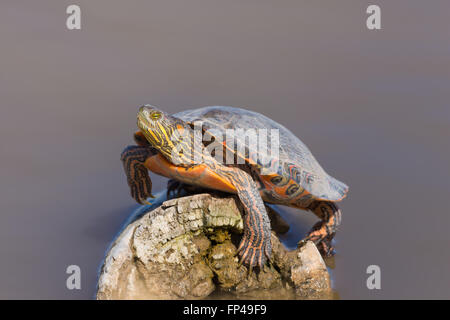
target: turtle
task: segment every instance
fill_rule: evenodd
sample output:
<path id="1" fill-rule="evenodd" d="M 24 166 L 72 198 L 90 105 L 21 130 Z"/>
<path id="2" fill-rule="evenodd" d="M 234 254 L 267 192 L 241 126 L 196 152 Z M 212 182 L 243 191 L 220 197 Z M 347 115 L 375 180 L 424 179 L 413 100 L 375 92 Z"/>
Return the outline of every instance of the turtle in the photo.
<path id="1" fill-rule="evenodd" d="M 236 194 L 243 207 L 244 232 L 237 249 L 240 261 L 250 269 L 264 266 L 271 258 L 271 229 L 265 203 L 288 206 L 312 212 L 320 219 L 299 243 L 300 246 L 308 241 L 313 241 L 323 256 L 334 256 L 332 241 L 341 222 L 341 211 L 335 203 L 345 198 L 348 192 L 348 186 L 327 174 L 304 143 L 285 127 L 260 113 L 237 107 L 213 106 L 187 110 L 170 115 L 151 105 L 147 104 L 140 107 L 137 116 L 137 125 L 139 129 L 134 135 L 135 145 L 127 146 L 121 154 L 121 158 L 131 192 L 131 196 L 140 204 L 147 203 L 147 199 L 153 197 L 151 193 L 152 185 L 148 170 L 184 184 Z M 260 132 L 266 132 L 266 143 L 259 142 Z M 271 132 L 269 140 L 267 130 Z M 255 145 L 267 147 L 256 148 Z"/>

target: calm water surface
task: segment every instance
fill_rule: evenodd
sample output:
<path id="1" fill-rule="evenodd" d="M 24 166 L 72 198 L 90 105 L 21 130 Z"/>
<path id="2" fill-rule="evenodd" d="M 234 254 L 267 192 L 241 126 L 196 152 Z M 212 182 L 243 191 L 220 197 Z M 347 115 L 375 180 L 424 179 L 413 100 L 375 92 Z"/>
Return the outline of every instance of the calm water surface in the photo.
<path id="1" fill-rule="evenodd" d="M 1 151 L 0 182 L 0 298 L 93 298 L 98 265 L 110 241 L 136 205 L 130 197 L 119 158 L 121 150 L 132 141 L 137 107 L 143 103 L 151 103 L 173 113 L 189 108 L 211 105 L 233 105 L 261 112 L 286 126 L 304 141 L 328 173 L 350 185 L 350 196 L 342 202 L 343 224 L 337 236 L 337 255 L 333 272 L 334 285 L 342 298 L 450 298 L 449 251 L 450 133 L 450 46 L 449 39 L 450 3 L 446 1 L 376 1 L 382 8 L 382 30 L 373 33 L 365 28 L 366 1 L 324 1 L 312 3 L 301 1 L 134 1 L 78 0 L 82 10 L 82 31 L 65 30 L 65 9 L 70 1 L 7 1 L 0 3 L 0 141 Z M 287 209 L 286 218 L 294 226 L 285 239 L 289 245 L 295 244 L 315 221 L 313 215 Z M 80 265 L 82 272 L 82 291 L 68 291 L 65 286 L 65 268 L 71 264 Z M 382 290 L 369 291 L 366 286 L 366 268 L 373 264 L 381 266 Z M 155 191 L 165 187 L 166 179 L 153 177 Z"/>

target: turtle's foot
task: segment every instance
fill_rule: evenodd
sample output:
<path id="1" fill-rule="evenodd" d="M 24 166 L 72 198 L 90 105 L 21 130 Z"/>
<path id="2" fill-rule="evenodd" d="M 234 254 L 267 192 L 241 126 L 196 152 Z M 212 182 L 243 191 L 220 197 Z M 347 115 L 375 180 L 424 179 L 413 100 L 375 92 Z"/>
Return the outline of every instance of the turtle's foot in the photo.
<path id="1" fill-rule="evenodd" d="M 151 188 L 152 184 L 146 168 L 141 169 L 136 169 L 136 171 L 141 171 L 138 173 L 139 177 L 137 180 L 132 178 L 128 179 L 128 185 L 129 183 L 132 198 L 139 204 L 152 204 L 146 199 L 155 197 L 151 193 Z"/>
<path id="2" fill-rule="evenodd" d="M 307 241 L 312 241 L 316 246 L 318 250 L 323 257 L 331 257 L 335 255 L 335 250 L 331 243 L 332 241 L 332 236 L 330 237 L 331 236 L 324 238 L 318 239 L 317 236 L 313 235 L 310 234 L 298 243 L 298 247 L 301 247 L 306 244 Z"/>
<path id="3" fill-rule="evenodd" d="M 331 241 L 322 241 L 316 246 L 323 257 L 330 257 L 334 256 L 336 252 L 335 251 L 334 247 L 331 245 Z"/>
<path id="4" fill-rule="evenodd" d="M 148 169 L 144 165 L 145 160 L 152 154 L 152 150 L 148 147 L 136 146 L 128 146 L 122 153 L 121 158 L 127 178 L 128 185 L 129 185 L 132 198 L 140 204 L 149 204 L 146 198 L 155 198 L 151 193 L 152 183 L 148 173 Z"/>
<path id="5" fill-rule="evenodd" d="M 255 267 L 259 267 L 261 271 L 263 267 L 270 258 L 271 254 L 271 245 L 270 238 L 262 241 L 259 246 L 251 243 L 250 239 L 255 239 L 248 235 L 244 235 L 239 246 L 237 250 L 240 259 L 239 263 L 244 265 L 248 267 L 250 271 Z"/>
<path id="6" fill-rule="evenodd" d="M 341 221 L 341 212 L 338 207 L 334 203 L 326 201 L 314 201 L 309 208 L 318 217 L 322 220 L 315 224 L 306 237 L 299 243 L 299 247 L 308 240 L 314 242 L 322 256 L 329 257 L 334 255 L 334 249 L 331 244 L 337 230 L 337 228 Z"/>

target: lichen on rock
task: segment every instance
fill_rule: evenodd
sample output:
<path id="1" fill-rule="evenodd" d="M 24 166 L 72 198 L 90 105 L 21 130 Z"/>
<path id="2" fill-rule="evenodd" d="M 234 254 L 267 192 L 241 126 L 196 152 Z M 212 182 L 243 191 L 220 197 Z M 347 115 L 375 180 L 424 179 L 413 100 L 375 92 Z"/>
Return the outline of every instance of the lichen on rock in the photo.
<path id="1" fill-rule="evenodd" d="M 112 245 L 106 256 L 100 272 L 97 289 L 97 299 L 199 299 L 211 297 L 216 298 L 279 299 L 324 299 L 331 297 L 330 279 L 324 262 L 314 244 L 309 242 L 301 248 L 288 252 L 273 232 L 272 237 L 273 249 L 271 263 L 261 271 L 249 273 L 245 266 L 239 265 L 236 249 L 243 231 L 243 223 L 241 209 L 235 197 L 228 195 L 206 193 L 168 200 L 153 210 L 142 214 L 124 228 Z M 282 229 L 287 227 L 275 217 Z"/>

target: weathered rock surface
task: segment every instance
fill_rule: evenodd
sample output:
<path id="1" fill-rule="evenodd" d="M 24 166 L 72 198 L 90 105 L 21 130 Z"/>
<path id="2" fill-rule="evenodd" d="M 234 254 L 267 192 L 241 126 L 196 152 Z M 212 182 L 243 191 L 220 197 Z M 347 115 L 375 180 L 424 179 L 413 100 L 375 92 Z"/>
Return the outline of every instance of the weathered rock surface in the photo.
<path id="1" fill-rule="evenodd" d="M 261 271 L 249 274 L 246 266 L 239 266 L 235 251 L 243 230 L 243 223 L 239 206 L 233 196 L 223 196 L 207 194 L 200 194 L 166 201 L 159 208 L 144 214 L 126 226 L 111 246 L 102 266 L 98 282 L 97 299 L 198 299 L 210 297 L 218 299 L 225 298 L 270 299 L 324 299 L 331 298 L 330 278 L 324 262 L 314 244 L 310 242 L 295 251 L 287 251 L 273 232 L 272 237 L 273 250 L 272 263 Z M 278 220 L 279 229 L 287 228 Z"/>

